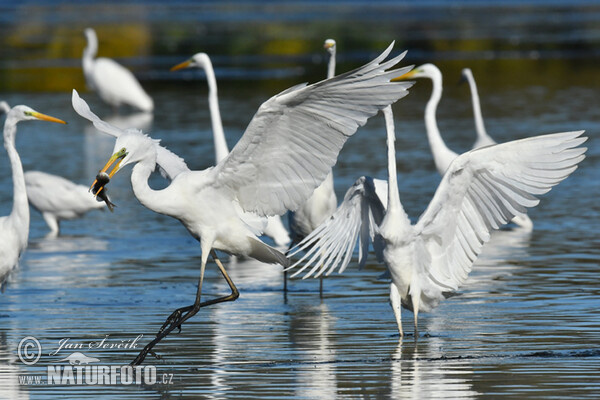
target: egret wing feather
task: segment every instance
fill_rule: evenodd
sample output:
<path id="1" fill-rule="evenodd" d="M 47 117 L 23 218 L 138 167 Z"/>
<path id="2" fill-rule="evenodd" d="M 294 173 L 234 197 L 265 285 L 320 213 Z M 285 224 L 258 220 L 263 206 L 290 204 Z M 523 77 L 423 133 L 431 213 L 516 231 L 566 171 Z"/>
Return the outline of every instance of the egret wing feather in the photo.
<path id="1" fill-rule="evenodd" d="M 583 131 L 538 136 L 473 150 L 456 158 L 447 171 L 431 202 L 415 226 L 432 260 L 422 267 L 430 279 L 443 290 L 455 290 L 465 281 L 474 261 L 482 249 L 484 243 L 489 240 L 491 230 L 499 227 L 538 203 L 537 196 L 545 193 L 572 173 L 583 158 L 586 148 L 579 147 L 587 138 L 581 136 Z"/>
<path id="2" fill-rule="evenodd" d="M 262 104 L 240 140 L 228 156 L 215 167 L 215 185 L 230 188 L 244 209 L 263 215 L 281 214 L 288 210 L 295 210 L 305 202 L 330 171 L 345 141 L 361 126 L 381 109 L 406 95 L 411 82 L 390 83 L 391 79 L 407 72 L 410 67 L 388 71 L 403 59 L 405 53 L 383 62 L 392 50 L 393 42 L 381 55 L 361 68 L 308 86 L 299 85 L 275 96 Z"/>

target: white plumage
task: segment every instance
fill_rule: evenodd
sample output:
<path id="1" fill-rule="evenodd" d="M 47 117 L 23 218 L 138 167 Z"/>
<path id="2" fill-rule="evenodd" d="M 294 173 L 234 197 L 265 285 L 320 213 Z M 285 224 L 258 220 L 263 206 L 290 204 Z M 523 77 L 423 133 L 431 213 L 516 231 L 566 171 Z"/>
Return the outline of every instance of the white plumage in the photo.
<path id="1" fill-rule="evenodd" d="M 92 210 L 105 208 L 105 203 L 96 200 L 90 192 L 88 187 L 80 185 L 62 177 L 40 171 L 27 171 L 24 175 L 29 204 L 41 213 L 50 230 L 49 236 L 56 236 L 59 232 L 59 224 L 60 220 L 68 220 L 78 218 Z"/>
<path id="2" fill-rule="evenodd" d="M 311 268 L 305 277 L 313 274 L 330 273 L 337 268 L 342 272 L 349 262 L 358 237 L 361 242 L 360 260 L 363 264 L 369 239 L 374 240 L 375 253 L 385 261 L 392 278 L 390 300 L 396 317 L 399 333 L 403 335 L 400 314 L 401 305 L 413 311 L 416 333 L 418 312 L 432 310 L 447 293 L 455 290 L 464 282 L 485 242 L 489 240 L 491 230 L 497 229 L 516 215 L 523 214 L 527 208 L 538 204 L 537 196 L 542 195 L 571 174 L 583 159 L 586 148 L 579 147 L 587 138 L 581 136 L 583 131 L 552 134 L 513 141 L 470 151 L 456 158 L 450 165 L 428 207 L 413 227 L 400 202 L 397 185 L 393 118 L 390 107 L 384 110 L 388 135 L 388 210 L 383 214 L 384 207 L 373 189 L 359 181 L 347 194 L 344 202 L 332 217 L 306 238 L 296 251 L 311 248 L 304 256 L 290 268 L 304 264 L 294 275 L 299 274 L 314 264 L 319 268 Z M 355 190 L 361 183 L 367 190 Z"/>
<path id="3" fill-rule="evenodd" d="M 106 171 L 115 164 L 108 176 L 110 178 L 123 166 L 132 163 L 131 181 L 134 194 L 143 205 L 156 212 L 174 217 L 183 223 L 193 237 L 199 240 L 202 253 L 197 297 L 193 305 L 176 310 L 167 320 L 154 340 L 146 346 L 133 363 L 140 363 L 151 348 L 175 328 L 197 313 L 201 306 L 217 302 L 235 300 L 239 294 L 212 249 L 217 249 L 236 255 L 247 256 L 269 263 L 289 264 L 285 255 L 260 241 L 255 230 L 243 221 L 239 211 L 256 213 L 261 216 L 280 215 L 289 209 L 294 210 L 304 203 L 329 172 L 346 140 L 372 116 L 385 107 L 406 95 L 411 83 L 390 83 L 391 79 L 406 72 L 408 68 L 386 71 L 400 62 L 405 53 L 384 62 L 393 48 L 393 42 L 381 55 L 361 68 L 311 85 L 297 85 L 273 97 L 261 105 L 242 137 L 227 157 L 215 166 L 202 171 L 190 171 L 183 160 L 159 145 L 156 141 L 136 130 L 123 131 L 104 122 L 91 112 L 86 103 L 73 91 L 73 106 L 77 113 L 94 123 L 97 129 L 117 137 L 114 154 L 102 170 Z M 205 267 L 210 253 L 213 257 L 232 291 L 231 295 L 201 304 L 201 291 Z M 157 164 L 172 181 L 169 186 L 161 190 L 153 190 L 146 182 Z"/>
<path id="4" fill-rule="evenodd" d="M 87 45 L 83 53 L 83 68 L 86 81 L 89 88 L 93 90 L 108 104 L 116 108 L 123 104 L 131 106 L 147 112 L 152 112 L 154 107 L 153 100 L 144 90 L 133 74 L 126 68 L 111 59 L 102 57 L 98 58 L 94 58 L 98 50 L 98 40 L 95 31 L 91 28 L 86 28 L 85 33 L 87 41 Z"/>

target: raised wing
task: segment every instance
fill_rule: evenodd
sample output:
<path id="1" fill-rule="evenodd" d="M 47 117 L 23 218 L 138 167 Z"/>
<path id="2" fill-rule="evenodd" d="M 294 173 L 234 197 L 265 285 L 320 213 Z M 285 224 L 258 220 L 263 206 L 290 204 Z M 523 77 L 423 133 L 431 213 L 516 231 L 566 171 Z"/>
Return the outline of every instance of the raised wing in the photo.
<path id="1" fill-rule="evenodd" d="M 361 68 L 308 86 L 299 85 L 285 91 L 263 103 L 247 128 L 243 136 L 228 156 L 215 167 L 215 185 L 231 189 L 243 208 L 264 215 L 282 214 L 287 210 L 295 210 L 304 203 L 331 170 L 344 143 L 361 126 L 381 109 L 406 95 L 412 82 L 390 83 L 391 79 L 407 72 L 410 67 L 385 72 L 401 61 L 405 53 L 384 62 L 393 48 L 393 42 L 381 55 Z"/>
<path id="2" fill-rule="evenodd" d="M 416 224 L 415 229 L 420 235 L 431 257 L 431 263 L 425 267 L 430 278 L 444 289 L 454 290 L 464 282 L 477 255 L 481 252 L 483 244 L 489 240 L 491 230 L 496 229 L 516 216 L 524 213 L 527 207 L 533 207 L 540 201 L 536 196 L 542 195 L 571 174 L 585 157 L 586 148 L 577 147 L 588 139 L 581 136 L 584 131 L 578 131 L 539 136 L 505 143 L 470 151 L 456 158 L 447 171 L 431 202 Z"/>
<path id="3" fill-rule="evenodd" d="M 303 263 L 305 264 L 291 276 L 296 276 L 308 268 L 313 266 L 303 277 L 308 278 L 316 272 L 315 276 L 319 276 L 323 273 L 329 274 L 341 264 L 339 272 L 343 272 L 351 259 L 357 240 L 359 241 L 359 257 L 360 267 L 364 266 L 368 253 L 369 244 L 373 239 L 379 259 L 381 257 L 382 245 L 376 242 L 381 239 L 377 237 L 377 228 L 382 221 L 385 213 L 385 208 L 381 199 L 387 197 L 387 186 L 386 181 L 375 180 L 369 177 L 362 176 L 349 189 L 346 193 L 343 201 L 333 215 L 319 226 L 300 243 L 291 250 L 289 257 L 306 250 L 306 254 L 289 268 L 289 270 Z M 377 187 L 384 192 L 375 191 Z"/>
<path id="4" fill-rule="evenodd" d="M 102 120 L 95 114 L 91 111 L 87 103 L 79 96 L 77 91 L 73 88 L 72 97 L 72 104 L 74 109 L 79 115 L 88 120 L 100 131 L 114 137 L 118 137 L 125 132 L 133 132 L 141 134 L 143 133 L 137 129 L 128 129 L 124 130 L 110 124 Z M 158 139 L 156 142 L 157 160 L 157 164 L 162 175 L 172 181 L 178 174 L 189 170 L 184 160 L 164 147 L 160 145 Z"/>

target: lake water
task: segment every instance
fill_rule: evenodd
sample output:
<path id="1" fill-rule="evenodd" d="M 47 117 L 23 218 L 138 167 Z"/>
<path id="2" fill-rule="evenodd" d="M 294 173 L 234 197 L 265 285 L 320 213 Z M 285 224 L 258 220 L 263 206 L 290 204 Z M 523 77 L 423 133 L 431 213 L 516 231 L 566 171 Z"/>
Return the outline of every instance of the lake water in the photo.
<path id="1" fill-rule="evenodd" d="M 97 114 L 118 124 L 139 126 L 185 159 L 192 170 L 212 166 L 214 158 L 203 74 L 198 71 L 168 72 L 168 68 L 200 50 L 212 55 L 219 86 L 220 108 L 229 144 L 232 148 L 261 102 L 293 84 L 321 79 L 326 70 L 322 42 L 327 36 L 338 39 L 338 73 L 366 62 L 396 38 L 394 54 L 409 49 L 403 65 L 436 62 L 445 76 L 445 90 L 438 112 L 438 123 L 448 146 L 457 151 L 469 150 L 475 136 L 468 87 L 457 85 L 461 67 L 471 67 L 477 79 L 487 131 L 499 142 L 540 134 L 585 129 L 589 137 L 587 157 L 573 175 L 550 192 L 530 214 L 536 228 L 529 234 L 513 227 L 494 233 L 462 289 L 432 312 L 420 315 L 418 343 L 411 333 L 400 342 L 388 297 L 389 282 L 377 278 L 385 270 L 372 257 L 362 271 L 354 260 L 343 275 L 334 274 L 324 281 L 324 299 L 319 299 L 318 280 L 292 280 L 287 296 L 283 295 L 281 268 L 247 260 L 226 260 L 226 268 L 240 291 L 239 300 L 205 308 L 155 348 L 160 360 L 149 355 L 144 364 L 156 366 L 157 385 L 41 385 L 21 383 L 19 376 L 46 376 L 48 366 L 67 365 L 63 359 L 76 350 L 64 343 L 83 346 L 77 350 L 107 366 L 127 365 L 175 308 L 193 303 L 200 264 L 200 248 L 179 222 L 143 208 L 132 195 L 127 167 L 109 185 L 116 212 L 92 212 L 82 219 L 64 222 L 58 239 L 45 238 L 47 229 L 40 215 L 32 211 L 29 247 L 0 295 L 0 398 L 186 398 L 226 399 L 443 398 L 597 398 L 600 391 L 600 202 L 600 176 L 598 48 L 600 7 L 594 2 L 508 3 L 502 6 L 481 2 L 454 5 L 438 2 L 415 6 L 357 2 L 320 4 L 178 3 L 172 6 L 137 2 L 112 8 L 95 2 L 69 6 L 45 1 L 34 7 L 2 5 L 1 22 L 0 96 L 12 105 L 27 104 L 39 111 L 69 121 L 67 126 L 30 121 L 19 125 L 17 147 L 26 170 L 45 170 L 88 185 L 111 154 L 114 141 L 97 133 L 70 108 L 70 90 L 75 86 Z M 425 136 L 422 111 L 431 91 L 431 83 L 420 80 L 394 107 L 397 132 L 397 152 L 401 198 L 410 216 L 415 219 L 425 209 L 439 181 Z M 114 57 L 134 70 L 158 105 L 153 117 L 134 115 L 124 108 L 117 117 L 94 93 L 85 92 L 79 58 L 84 45 L 82 31 L 88 24 L 97 28 L 102 55 Z M 344 147 L 334 171 L 338 199 L 360 175 L 386 178 L 384 118 L 372 118 Z M 5 152 L 0 155 L 0 215 L 10 213 L 13 181 Z M 38 363 L 28 366 L 18 359 L 19 342 L 28 335 L 38 339 L 44 351 Z M 212 261 L 207 268 L 203 292 L 207 297 L 228 294 L 228 287 Z M 134 342 L 139 335 L 137 350 L 100 347 Z M 412 313 L 403 313 L 405 332 L 412 332 Z M 160 177 L 151 178 L 153 188 L 166 185 Z"/>

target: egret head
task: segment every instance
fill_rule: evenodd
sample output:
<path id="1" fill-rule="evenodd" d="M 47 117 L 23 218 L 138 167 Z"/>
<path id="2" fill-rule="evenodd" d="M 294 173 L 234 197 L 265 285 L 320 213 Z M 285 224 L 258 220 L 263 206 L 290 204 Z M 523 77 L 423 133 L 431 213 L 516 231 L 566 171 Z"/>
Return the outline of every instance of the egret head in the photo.
<path id="1" fill-rule="evenodd" d="M 323 47 L 327 50 L 329 54 L 331 54 L 335 53 L 336 49 L 336 41 L 333 39 L 326 39 Z"/>
<path id="2" fill-rule="evenodd" d="M 23 105 L 19 105 L 10 109 L 7 115 L 7 120 L 11 119 L 17 122 L 21 121 L 32 120 L 41 120 L 59 123 L 66 124 L 66 122 L 57 118 L 40 113 L 27 106 Z"/>
<path id="3" fill-rule="evenodd" d="M 97 43 L 97 37 L 94 29 L 92 28 L 87 28 L 84 30 L 84 34 L 88 43 Z"/>
<path id="4" fill-rule="evenodd" d="M 463 83 L 468 81 L 468 80 L 473 78 L 472 72 L 470 68 L 463 68 L 461 72 L 461 77 L 459 83 Z"/>
<path id="5" fill-rule="evenodd" d="M 197 53 L 189 59 L 183 62 L 172 67 L 171 70 L 172 71 L 182 70 L 181 69 L 194 67 L 199 68 L 206 69 L 207 67 L 212 65 L 209 56 L 205 53 L 201 52 Z"/>
<path id="6" fill-rule="evenodd" d="M 396 78 L 392 79 L 392 82 L 402 81 L 410 79 L 419 78 L 426 78 L 433 79 L 437 77 L 441 77 L 441 72 L 434 64 L 428 63 L 420 66 L 416 67 L 407 73 Z"/>

